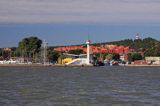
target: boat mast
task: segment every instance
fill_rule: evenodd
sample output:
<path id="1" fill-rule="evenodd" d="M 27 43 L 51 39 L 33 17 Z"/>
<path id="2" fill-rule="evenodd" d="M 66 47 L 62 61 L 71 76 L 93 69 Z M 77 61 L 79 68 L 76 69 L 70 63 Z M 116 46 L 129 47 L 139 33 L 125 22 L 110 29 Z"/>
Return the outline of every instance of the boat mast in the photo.
<path id="1" fill-rule="evenodd" d="M 47 43 L 44 39 L 43 44 L 43 64 L 46 65 L 46 61 L 47 49 Z"/>

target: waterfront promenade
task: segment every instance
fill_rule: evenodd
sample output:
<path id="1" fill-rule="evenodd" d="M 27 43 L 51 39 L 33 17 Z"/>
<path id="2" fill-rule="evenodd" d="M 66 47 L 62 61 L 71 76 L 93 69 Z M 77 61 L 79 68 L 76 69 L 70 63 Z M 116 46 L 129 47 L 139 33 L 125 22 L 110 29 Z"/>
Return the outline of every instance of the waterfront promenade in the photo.
<path id="1" fill-rule="evenodd" d="M 92 65 L 72 65 L 58 64 L 45 64 L 47 65 L 41 64 L 0 64 L 0 67 L 95 67 Z M 120 67 L 160 67 L 160 65 L 149 65 L 145 64 L 141 65 L 127 64 L 129 65 L 119 66 Z M 102 66 L 105 67 L 116 67 L 114 66 Z"/>
<path id="2" fill-rule="evenodd" d="M 0 64 L 0 67 L 91 67 L 94 65 L 72 65 L 58 64 L 45 64 L 47 65 L 41 64 Z"/>

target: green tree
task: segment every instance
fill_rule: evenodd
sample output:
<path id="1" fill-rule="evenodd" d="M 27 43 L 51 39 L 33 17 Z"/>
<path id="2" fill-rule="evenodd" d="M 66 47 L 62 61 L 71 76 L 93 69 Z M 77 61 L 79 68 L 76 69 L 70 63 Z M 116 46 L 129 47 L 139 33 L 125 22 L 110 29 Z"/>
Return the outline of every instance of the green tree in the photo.
<path id="1" fill-rule="evenodd" d="M 136 53 L 132 54 L 132 61 L 138 60 L 142 60 L 143 58 L 141 54 L 139 53 Z"/>
<path id="2" fill-rule="evenodd" d="M 107 43 L 110 44 L 120 45 L 127 46 L 131 46 L 131 48 L 134 44 L 134 41 L 131 39 L 127 39 L 123 40 L 111 42 Z"/>
<path id="3" fill-rule="evenodd" d="M 136 39 L 135 41 L 134 39 L 134 43 L 133 47 L 137 52 L 141 50 L 142 50 L 143 44 L 142 40 L 140 39 Z"/>
<path id="4" fill-rule="evenodd" d="M 113 54 L 108 54 L 107 56 L 106 54 L 106 59 L 111 60 L 113 59 Z"/>
<path id="5" fill-rule="evenodd" d="M 143 48 L 145 49 L 149 49 L 155 46 L 156 42 L 158 42 L 158 41 L 152 38 L 148 37 L 148 38 L 143 39 Z"/>
<path id="6" fill-rule="evenodd" d="M 142 60 L 143 58 L 141 54 L 139 53 L 132 53 L 134 54 L 129 53 L 127 54 L 128 58 L 128 62 L 131 63 L 133 61 L 138 60 Z"/>
<path id="7" fill-rule="evenodd" d="M 144 57 L 149 56 L 160 56 L 160 42 L 156 42 L 155 45 L 150 48 L 147 49 L 144 54 L 146 56 Z"/>
<path id="8" fill-rule="evenodd" d="M 118 61 L 120 60 L 120 55 L 117 53 L 113 53 L 113 55 L 112 59 Z"/>
<path id="9" fill-rule="evenodd" d="M 3 51 L 4 50 L 0 49 L 0 56 L 3 56 Z"/>
<path id="10" fill-rule="evenodd" d="M 38 56 L 36 55 L 40 52 L 42 41 L 43 40 L 41 40 L 37 37 L 31 36 L 33 37 L 30 37 L 22 39 L 23 40 L 19 42 L 18 48 L 22 55 L 26 57 L 30 57 L 34 58 Z"/>
<path id="11" fill-rule="evenodd" d="M 132 54 L 130 53 L 127 54 L 129 65 L 132 61 Z"/>
<path id="12" fill-rule="evenodd" d="M 69 54 L 73 54 L 78 55 L 83 54 L 85 52 L 81 49 L 75 49 L 77 50 L 72 50 L 68 51 Z"/>
<path id="13" fill-rule="evenodd" d="M 53 63 L 57 62 L 60 55 L 59 56 L 59 51 L 49 50 L 48 53 L 48 57 L 49 61 Z"/>

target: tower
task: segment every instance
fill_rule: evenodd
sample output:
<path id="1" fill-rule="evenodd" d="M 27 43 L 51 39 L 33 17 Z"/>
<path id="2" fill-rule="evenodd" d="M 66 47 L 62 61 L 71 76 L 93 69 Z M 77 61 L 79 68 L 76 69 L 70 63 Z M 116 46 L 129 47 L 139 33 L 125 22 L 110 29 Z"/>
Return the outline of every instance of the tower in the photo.
<path id="1" fill-rule="evenodd" d="M 135 38 L 136 40 L 140 39 L 139 33 L 137 33 Z"/>
<path id="2" fill-rule="evenodd" d="M 87 47 L 87 63 L 86 61 L 87 65 L 90 65 L 90 40 L 88 40 L 86 41 Z"/>
<path id="3" fill-rule="evenodd" d="M 43 57 L 43 64 L 46 65 L 47 55 L 47 44 L 48 44 L 44 39 L 43 44 L 43 55 L 42 53 Z"/>

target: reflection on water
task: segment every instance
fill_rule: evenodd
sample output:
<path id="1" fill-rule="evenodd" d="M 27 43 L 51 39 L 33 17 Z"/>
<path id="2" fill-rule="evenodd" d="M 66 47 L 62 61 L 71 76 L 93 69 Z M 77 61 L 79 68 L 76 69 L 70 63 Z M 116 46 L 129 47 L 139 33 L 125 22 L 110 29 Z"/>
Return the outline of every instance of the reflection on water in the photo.
<path id="1" fill-rule="evenodd" d="M 160 68 L 158 67 L 98 67 L 0 67 L 0 106 L 60 106 L 88 106 L 92 105 L 97 106 L 104 106 L 108 105 L 117 106 L 156 106 L 160 105 Z"/>

